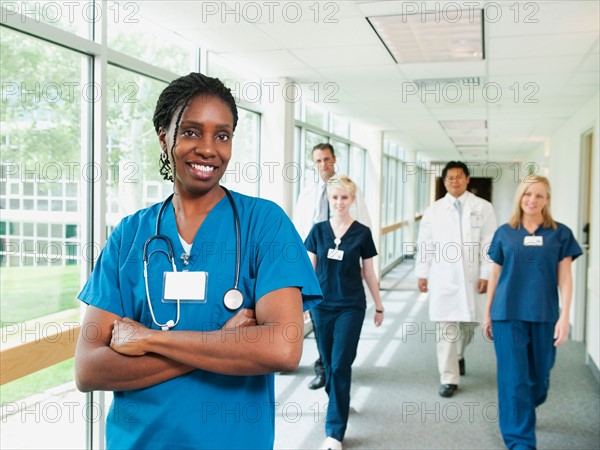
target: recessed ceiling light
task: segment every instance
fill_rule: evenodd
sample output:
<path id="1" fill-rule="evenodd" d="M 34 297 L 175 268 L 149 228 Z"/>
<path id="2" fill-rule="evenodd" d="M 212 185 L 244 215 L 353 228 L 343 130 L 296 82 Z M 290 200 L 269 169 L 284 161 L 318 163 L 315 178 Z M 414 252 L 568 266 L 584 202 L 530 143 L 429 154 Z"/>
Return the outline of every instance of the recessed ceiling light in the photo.
<path id="1" fill-rule="evenodd" d="M 444 121 L 439 121 L 440 125 L 446 130 L 463 130 L 486 129 L 487 127 L 487 122 L 484 120 L 442 120 Z"/>
<path id="2" fill-rule="evenodd" d="M 452 136 L 450 138 L 455 145 L 468 144 L 487 144 L 487 136 Z"/>
<path id="3" fill-rule="evenodd" d="M 400 64 L 409 63 L 467 61 L 480 61 L 484 59 L 482 10 L 464 10 L 456 9 L 451 16 L 447 17 L 443 12 L 379 16 L 366 17 L 370 24 L 396 62 Z"/>

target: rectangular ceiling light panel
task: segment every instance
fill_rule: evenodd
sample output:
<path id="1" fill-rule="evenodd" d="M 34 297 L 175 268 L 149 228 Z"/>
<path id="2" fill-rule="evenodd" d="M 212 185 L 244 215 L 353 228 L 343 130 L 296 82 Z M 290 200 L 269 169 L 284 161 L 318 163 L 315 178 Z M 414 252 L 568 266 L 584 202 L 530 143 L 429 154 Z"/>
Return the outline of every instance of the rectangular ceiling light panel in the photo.
<path id="1" fill-rule="evenodd" d="M 469 61 L 480 61 L 484 59 L 483 33 L 482 10 L 463 10 L 456 8 L 443 8 L 434 12 L 430 10 L 409 14 L 366 17 L 370 24 L 396 62 L 400 64 L 413 63 Z"/>

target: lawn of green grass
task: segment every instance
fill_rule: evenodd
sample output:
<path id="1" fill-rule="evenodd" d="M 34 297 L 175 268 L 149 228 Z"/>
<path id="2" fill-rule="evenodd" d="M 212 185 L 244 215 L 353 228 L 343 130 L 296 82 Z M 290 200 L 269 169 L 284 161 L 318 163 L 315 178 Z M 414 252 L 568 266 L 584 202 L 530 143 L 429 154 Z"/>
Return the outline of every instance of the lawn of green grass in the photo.
<path id="1" fill-rule="evenodd" d="M 9 323 L 22 322 L 38 318 L 61 311 L 78 307 L 79 302 L 75 299 L 80 289 L 79 272 L 81 267 L 74 265 L 66 266 L 49 266 L 5 267 L 0 270 L 0 328 Z"/>

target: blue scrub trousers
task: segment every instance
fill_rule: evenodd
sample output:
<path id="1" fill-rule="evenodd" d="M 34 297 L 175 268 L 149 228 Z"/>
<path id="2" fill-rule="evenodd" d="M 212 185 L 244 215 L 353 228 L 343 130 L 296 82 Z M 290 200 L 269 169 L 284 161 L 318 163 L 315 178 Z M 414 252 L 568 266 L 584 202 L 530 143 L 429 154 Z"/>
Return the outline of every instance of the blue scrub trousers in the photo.
<path id="1" fill-rule="evenodd" d="M 326 419 L 326 436 L 342 441 L 346 431 L 349 412 L 352 364 L 356 356 L 358 344 L 365 315 L 365 309 L 327 309 L 316 307 L 311 310 L 319 336 L 318 343 L 319 351 L 322 358 L 325 371 L 326 381 L 325 389 L 329 398 Z"/>
<path id="2" fill-rule="evenodd" d="M 555 362 L 556 350 L 553 337 L 555 324 L 542 322 L 510 321 L 493 321 L 492 326 L 497 363 L 497 377 L 499 406 L 499 425 L 505 443 L 510 450 L 536 449 L 535 427 L 536 423 L 535 409 L 546 400 L 549 387 L 550 371 Z"/>

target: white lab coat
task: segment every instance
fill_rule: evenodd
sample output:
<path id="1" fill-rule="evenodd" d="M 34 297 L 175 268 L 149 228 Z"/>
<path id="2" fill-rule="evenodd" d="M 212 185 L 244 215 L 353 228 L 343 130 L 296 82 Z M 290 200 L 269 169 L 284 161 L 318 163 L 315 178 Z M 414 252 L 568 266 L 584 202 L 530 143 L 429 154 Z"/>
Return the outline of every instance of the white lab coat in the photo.
<path id="1" fill-rule="evenodd" d="M 462 205 L 462 246 L 458 212 L 454 205 L 455 198 L 449 194 L 435 202 L 425 211 L 420 224 L 415 270 L 418 278 L 428 279 L 429 299 L 429 316 L 432 321 L 478 322 L 482 320 L 485 301 L 485 296 L 477 293 L 478 279 L 488 279 L 491 271 L 492 262 L 486 255 L 496 227 L 495 213 L 491 204 L 467 191 L 460 198 Z"/>
<path id="2" fill-rule="evenodd" d="M 322 183 L 311 183 L 303 188 L 299 195 L 297 203 L 293 213 L 293 222 L 303 242 L 308 235 L 314 224 L 315 209 L 318 204 Z M 356 199 L 350 210 L 350 216 L 369 228 L 371 227 L 371 223 L 366 204 L 359 190 L 356 194 Z"/>

